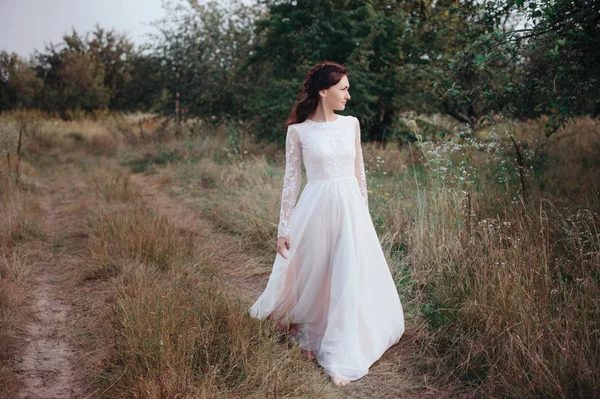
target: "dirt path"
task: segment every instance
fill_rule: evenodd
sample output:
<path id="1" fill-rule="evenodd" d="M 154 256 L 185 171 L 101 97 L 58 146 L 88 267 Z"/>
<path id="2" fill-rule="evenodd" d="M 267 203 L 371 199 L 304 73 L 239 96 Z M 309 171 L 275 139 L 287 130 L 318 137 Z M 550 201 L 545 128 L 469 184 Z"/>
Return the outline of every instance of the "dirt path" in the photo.
<path id="1" fill-rule="evenodd" d="M 219 264 L 224 275 L 224 282 L 234 288 L 243 300 L 250 304 L 254 302 L 266 286 L 268 275 L 245 277 L 244 266 L 252 263 L 252 259 L 245 255 L 236 239 L 230 235 L 216 231 L 212 223 L 202 216 L 201 211 L 192 207 L 193 199 L 176 198 L 166 193 L 168 189 L 151 176 L 132 174 L 130 180 L 150 207 L 160 214 L 164 215 L 179 227 L 194 231 L 200 238 L 215 242 L 214 259 Z M 409 325 L 401 342 L 388 350 L 381 359 L 372 366 L 368 375 L 359 380 L 341 389 L 351 398 L 438 398 L 449 396 L 429 384 L 427 376 L 417 370 L 417 364 L 423 364 L 413 356 L 417 351 L 417 345 L 414 341 L 414 331 Z"/>
<path id="2" fill-rule="evenodd" d="M 37 264 L 38 274 L 35 279 L 34 321 L 25 326 L 30 340 L 20 360 L 20 368 L 24 385 L 21 397 L 26 398 L 70 398 L 76 393 L 75 384 L 75 376 L 71 363 L 73 352 L 61 331 L 66 320 L 66 316 L 70 309 L 69 303 L 55 290 L 54 281 L 62 279 L 60 274 L 53 271 L 52 264 Z"/>
<path id="3" fill-rule="evenodd" d="M 77 354 L 70 341 L 72 330 L 70 326 L 75 280 L 73 269 L 73 256 L 82 246 L 80 241 L 83 237 L 73 234 L 73 221 L 77 219 L 77 211 L 81 200 L 73 186 L 66 187 L 51 180 L 42 190 L 40 207 L 42 212 L 41 229 L 44 235 L 30 244 L 34 251 L 31 279 L 30 311 L 32 315 L 30 322 L 25 326 L 27 344 L 18 361 L 18 371 L 22 383 L 21 398 L 81 398 L 84 390 L 77 372 Z"/>

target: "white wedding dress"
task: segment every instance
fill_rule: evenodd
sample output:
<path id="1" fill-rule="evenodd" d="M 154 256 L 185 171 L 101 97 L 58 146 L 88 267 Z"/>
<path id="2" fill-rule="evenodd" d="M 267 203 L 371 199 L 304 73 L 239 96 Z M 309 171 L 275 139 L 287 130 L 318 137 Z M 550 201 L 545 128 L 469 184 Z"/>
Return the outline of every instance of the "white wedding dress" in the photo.
<path id="1" fill-rule="evenodd" d="M 328 122 L 316 122 L 309 120 L 288 127 L 286 141 L 286 164 L 278 236 L 290 236 L 291 248 L 286 253 L 288 260 L 277 253 L 266 288 L 248 312 L 261 320 L 270 316 L 282 324 L 297 324 L 299 328 L 297 337 L 302 348 L 315 352 L 318 362 L 327 374 L 352 381 L 363 377 L 371 366 L 386 350 L 400 339 L 404 331 L 403 309 L 368 210 L 367 191 L 360 137 L 359 121 L 355 117 L 337 115 L 338 119 Z M 296 199 L 301 185 L 301 160 L 305 167 L 308 181 L 297 203 Z"/>

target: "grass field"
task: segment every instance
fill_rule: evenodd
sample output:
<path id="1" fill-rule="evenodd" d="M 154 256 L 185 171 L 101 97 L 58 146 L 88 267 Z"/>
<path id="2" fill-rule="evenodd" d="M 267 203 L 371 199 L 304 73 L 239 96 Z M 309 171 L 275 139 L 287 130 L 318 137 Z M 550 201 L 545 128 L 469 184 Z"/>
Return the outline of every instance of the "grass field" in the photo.
<path id="1" fill-rule="evenodd" d="M 0 205 L 0 285 L 0 383 L 11 396 L 19 389 L 13 356 L 23 349 L 18 335 L 25 322 L 21 312 L 27 306 L 28 281 L 32 268 L 26 255 L 34 240 L 43 240 L 38 204 L 45 196 L 42 186 L 64 187 L 56 193 L 79 192 L 75 211 L 85 222 L 76 229 L 86 236 L 78 262 L 83 266 L 68 274 L 92 291 L 102 291 L 98 317 L 113 326 L 98 336 L 95 321 L 78 320 L 72 343 L 94 360 L 84 370 L 88 392 L 114 397 L 311 397 L 362 396 L 365 391 L 337 390 L 272 326 L 245 317 L 246 302 L 232 294 L 225 281 L 232 275 L 241 283 L 265 280 L 273 261 L 285 156 L 280 145 L 257 142 L 248 128 L 240 124 L 211 125 L 192 120 L 179 128 L 144 115 L 110 116 L 96 121 L 62 122 L 32 112 L 0 116 Z M 546 138 L 543 132 L 544 119 L 520 123 L 502 123 L 478 133 L 459 127 L 443 138 L 424 137 L 409 146 L 364 144 L 371 214 L 404 306 L 417 358 L 428 359 L 426 363 L 412 362 L 413 373 L 431 376 L 442 397 L 463 394 L 472 397 L 592 397 L 600 395 L 600 128 L 597 121 L 583 116 L 565 130 Z M 159 185 L 158 190 L 200 214 L 207 226 L 190 231 L 149 206 L 129 177 L 130 170 Z M 399 377 L 387 373 L 377 393 L 394 396 L 388 380 Z M 19 130 L 24 134 L 17 187 L 17 147 Z"/>

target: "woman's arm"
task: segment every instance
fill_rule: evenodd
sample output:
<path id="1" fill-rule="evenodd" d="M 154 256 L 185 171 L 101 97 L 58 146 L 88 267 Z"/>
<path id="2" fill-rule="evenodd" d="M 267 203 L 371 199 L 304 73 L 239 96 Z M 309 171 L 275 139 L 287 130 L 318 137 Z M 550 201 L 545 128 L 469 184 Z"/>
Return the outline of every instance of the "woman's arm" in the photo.
<path id="1" fill-rule="evenodd" d="M 278 230 L 278 237 L 289 236 L 289 222 L 296 203 L 297 196 L 300 189 L 301 181 L 301 149 L 298 132 L 293 127 L 289 126 L 286 135 L 286 163 L 284 179 L 281 202 L 280 219 Z"/>
<path id="2" fill-rule="evenodd" d="M 355 165 L 355 175 L 358 181 L 361 193 L 363 197 L 365 203 L 368 208 L 368 194 L 364 163 L 362 151 L 361 140 L 361 136 L 360 125 L 359 121 L 356 117 L 355 138 L 355 146 L 356 150 Z"/>

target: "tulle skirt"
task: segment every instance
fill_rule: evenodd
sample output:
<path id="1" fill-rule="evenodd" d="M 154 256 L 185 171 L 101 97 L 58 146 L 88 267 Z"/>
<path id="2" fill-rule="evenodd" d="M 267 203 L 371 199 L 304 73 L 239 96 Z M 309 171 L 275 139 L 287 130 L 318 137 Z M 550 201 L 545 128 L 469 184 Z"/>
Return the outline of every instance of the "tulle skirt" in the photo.
<path id="1" fill-rule="evenodd" d="M 261 320 L 270 316 L 281 323 L 298 324 L 299 330 L 297 337 L 302 348 L 316 352 L 318 362 L 327 374 L 353 381 L 367 374 L 369 368 L 386 350 L 400 339 L 404 331 L 403 309 L 368 210 L 363 200 L 356 177 L 334 180 L 308 181 L 293 211 L 290 221 L 290 236 L 291 246 L 286 259 L 277 253 L 266 289 L 248 312 Z"/>

